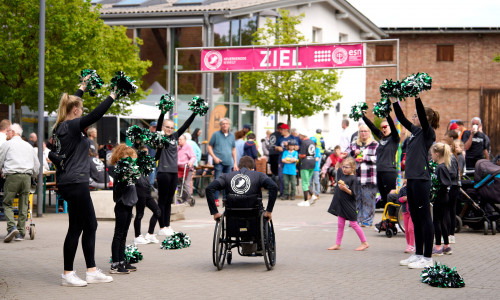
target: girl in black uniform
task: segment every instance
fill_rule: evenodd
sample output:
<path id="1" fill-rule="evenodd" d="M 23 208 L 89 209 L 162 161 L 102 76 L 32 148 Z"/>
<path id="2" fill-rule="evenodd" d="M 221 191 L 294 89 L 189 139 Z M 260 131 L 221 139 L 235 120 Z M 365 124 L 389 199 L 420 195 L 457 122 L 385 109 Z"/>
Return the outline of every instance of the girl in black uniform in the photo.
<path id="1" fill-rule="evenodd" d="M 174 232 L 170 225 L 170 220 L 171 206 L 177 185 L 178 181 L 178 168 L 177 157 L 178 139 L 192 123 L 196 115 L 194 112 L 181 127 L 178 131 L 174 132 L 175 128 L 175 123 L 171 120 L 166 120 L 164 123 L 164 114 L 162 113 L 159 118 L 157 124 L 157 131 L 163 130 L 163 131 L 170 140 L 170 144 L 168 148 L 163 147 L 157 149 L 155 160 L 159 160 L 157 170 L 158 194 L 158 205 L 161 211 L 161 216 L 159 219 L 160 230 L 157 235 L 171 236 Z"/>
<path id="2" fill-rule="evenodd" d="M 431 155 L 433 160 L 437 162 L 435 173 L 439 182 L 439 189 L 435 197 L 433 205 L 433 219 L 435 234 L 435 241 L 436 245 L 433 251 L 433 255 L 438 256 L 445 254 L 452 254 L 451 248 L 449 245 L 448 231 L 449 221 L 449 197 L 448 193 L 449 189 L 452 184 L 452 177 L 450 173 L 451 163 L 451 150 L 448 144 L 441 143 L 436 143 L 431 148 Z M 441 246 L 441 238 L 444 242 L 444 247 Z"/>
<path id="3" fill-rule="evenodd" d="M 69 227 L 64 244 L 64 273 L 62 277 L 62 286 L 85 286 L 89 283 L 109 282 L 113 281 L 112 277 L 104 275 L 96 266 L 94 258 L 95 254 L 95 234 L 97 227 L 97 222 L 89 189 L 90 167 L 88 156 L 90 144 L 82 132 L 85 128 L 96 122 L 103 116 L 113 103 L 116 97 L 114 91 L 108 97 L 91 112 L 87 115 L 82 117 L 83 107 L 81 98 L 86 88 L 85 78 L 77 92 L 73 96 L 66 93 L 62 95 L 58 111 L 58 116 L 54 128 L 54 144 L 49 155 L 51 160 L 59 166 L 56 170 L 58 191 L 68 204 Z M 86 281 L 80 279 L 73 270 L 73 264 L 80 236 L 82 234 L 82 246 L 87 268 Z"/>
<path id="4" fill-rule="evenodd" d="M 409 258 L 400 261 L 400 265 L 408 266 L 410 268 L 422 268 L 433 265 L 432 256 L 433 242 L 434 232 L 432 220 L 430 213 L 430 191 L 431 183 L 428 162 L 428 153 L 430 148 L 435 141 L 435 131 L 439 126 L 439 114 L 430 108 L 424 108 L 421 99 L 417 97 L 415 99 L 416 110 L 412 117 L 413 124 L 406 118 L 398 102 L 393 103 L 396 116 L 401 123 L 411 134 L 408 142 L 405 166 L 405 176 L 407 180 L 407 199 L 412 220 L 414 224 L 415 240 L 416 253 Z"/>
<path id="5" fill-rule="evenodd" d="M 377 186 L 381 196 L 383 206 L 387 201 L 387 196 L 396 186 L 396 182 L 398 174 L 396 166 L 395 156 L 399 146 L 400 138 L 391 116 L 388 116 L 386 121 L 381 122 L 381 131 L 363 114 L 363 119 L 367 126 L 369 127 L 373 134 L 379 138 L 379 145 L 377 149 L 377 158 L 376 162 L 377 178 Z"/>

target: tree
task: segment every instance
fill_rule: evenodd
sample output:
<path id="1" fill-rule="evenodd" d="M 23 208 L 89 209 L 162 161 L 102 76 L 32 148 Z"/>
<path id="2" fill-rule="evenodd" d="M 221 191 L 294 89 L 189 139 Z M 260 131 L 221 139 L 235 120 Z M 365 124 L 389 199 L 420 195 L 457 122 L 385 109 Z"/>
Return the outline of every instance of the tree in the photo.
<path id="1" fill-rule="evenodd" d="M 151 63 L 147 61 L 141 61 L 139 57 L 139 45 L 143 43 L 139 38 L 134 42 L 126 36 L 126 27 L 108 27 L 99 17 L 100 5 L 93 7 L 89 0 L 47 0 L 46 8 L 45 71 L 45 111 L 52 112 L 57 109 L 62 92 L 73 94 L 77 87 L 80 71 L 86 68 L 96 69 L 103 80 L 108 84 L 116 71 L 121 70 L 136 80 L 136 84 L 140 86 L 142 77 Z M 10 104 L 15 103 L 15 122 L 21 122 L 21 106 L 25 105 L 35 112 L 38 106 L 38 56 L 39 24 L 39 0 L 5 0 L 0 2 L 0 41 L 0 102 Z M 120 100 L 108 112 L 114 114 L 126 112 L 128 107 L 145 96 L 145 92 L 139 88 L 137 93 Z M 84 107 L 86 111 L 93 109 L 109 94 L 102 86 L 101 94 L 95 97 L 84 94 Z"/>
<path id="2" fill-rule="evenodd" d="M 287 124 L 291 125 L 291 116 L 296 117 L 310 116 L 333 106 L 334 101 L 341 98 L 341 94 L 333 90 L 338 82 L 338 73 L 334 70 L 312 70 L 310 71 L 286 71 L 241 73 L 239 91 L 242 97 L 250 101 L 250 105 L 257 106 L 267 115 L 275 113 L 286 114 L 288 118 Z M 296 29 L 305 15 L 291 16 L 287 10 L 280 10 L 281 17 L 274 22 L 268 18 L 265 27 L 258 29 L 254 34 L 254 44 L 261 45 L 298 44 L 305 41 L 304 36 Z"/>

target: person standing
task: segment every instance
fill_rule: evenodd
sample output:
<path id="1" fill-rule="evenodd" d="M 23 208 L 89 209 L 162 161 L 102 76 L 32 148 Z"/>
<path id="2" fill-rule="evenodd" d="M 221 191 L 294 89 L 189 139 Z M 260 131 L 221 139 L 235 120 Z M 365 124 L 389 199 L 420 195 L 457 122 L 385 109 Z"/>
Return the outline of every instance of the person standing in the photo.
<path id="1" fill-rule="evenodd" d="M 1 122 L 0 120 L 0 146 L 5 142 L 7 141 L 7 131 L 10 127 L 11 123 L 9 120 L 5 119 L 4 118 Z"/>
<path id="2" fill-rule="evenodd" d="M 87 130 L 87 136 L 89 140 L 90 146 L 90 148 L 96 155 L 97 158 L 98 156 L 97 154 L 100 149 L 97 143 L 97 129 L 94 127 L 92 127 Z"/>
<path id="3" fill-rule="evenodd" d="M 281 127 L 284 123 L 279 123 L 278 122 L 276 131 L 269 136 L 269 159 L 270 167 L 272 174 L 274 178 L 272 179 L 277 183 L 279 183 L 279 162 L 281 159 L 281 152 L 277 150 L 278 142 L 281 137 Z"/>
<path id="4" fill-rule="evenodd" d="M 287 124 L 283 124 L 280 126 L 281 132 L 281 136 L 277 142 L 275 149 L 279 151 L 280 155 L 283 153 L 286 148 L 289 141 L 295 139 L 294 136 L 292 136 L 290 132 L 290 128 Z M 279 160 L 278 170 L 279 182 L 279 191 L 280 197 L 283 193 L 283 164 L 281 160 Z"/>
<path id="5" fill-rule="evenodd" d="M 341 136 L 340 138 L 339 145 L 341 148 L 341 152 L 345 153 L 346 152 L 347 152 L 351 144 L 351 135 L 352 137 L 351 131 L 349 128 L 349 120 L 345 119 L 344 119 L 341 124 L 342 128 Z"/>
<path id="6" fill-rule="evenodd" d="M 322 129 L 316 129 L 316 133 L 312 136 L 316 138 L 316 146 L 320 151 L 321 154 L 323 154 L 325 150 L 325 143 L 324 138 L 322 135 Z"/>
<path id="7" fill-rule="evenodd" d="M 155 189 L 154 185 L 156 177 L 157 172 L 157 168 L 155 165 L 155 167 L 151 173 L 149 175 L 150 184 L 153 189 Z M 152 121 L 149 125 L 149 131 L 152 133 L 156 132 L 157 123 L 156 121 Z M 152 148 L 147 145 L 146 145 L 148 153 L 148 155 L 154 158 L 156 155 L 156 149 Z"/>
<path id="8" fill-rule="evenodd" d="M 298 160 L 298 152 L 294 149 L 296 142 L 294 141 L 290 141 L 287 146 L 287 150 L 283 151 L 282 161 L 284 164 L 283 171 L 284 185 L 284 189 L 282 197 L 281 195 L 281 200 L 288 200 L 290 196 L 290 200 L 295 200 L 296 192 L 296 180 L 297 180 L 296 176 L 297 174 L 296 163 Z"/>
<path id="9" fill-rule="evenodd" d="M 193 172 L 193 168 L 196 162 L 196 157 L 194 152 L 191 146 L 187 143 L 187 139 L 185 133 L 179 137 L 178 142 L 178 176 L 183 182 L 182 195 L 180 195 L 182 200 L 182 204 L 189 206 L 189 202 L 191 197 L 191 190 L 192 186 L 191 184 Z M 184 178 L 181 177 L 185 174 Z M 177 192 L 180 193 L 180 191 Z"/>
<path id="10" fill-rule="evenodd" d="M 178 131 L 175 131 L 175 124 L 173 120 L 168 119 L 164 121 L 164 113 L 162 112 L 157 122 L 156 132 L 162 130 L 169 140 L 169 146 L 157 148 L 155 158 L 158 162 L 157 172 L 158 190 L 158 205 L 161 211 L 161 216 L 158 221 L 160 226 L 159 235 L 172 236 L 174 232 L 170 225 L 170 221 L 171 207 L 177 186 L 178 182 L 178 142 L 179 138 L 189 127 L 196 117 L 196 113 L 192 113 L 191 115 L 179 129 Z"/>
<path id="11" fill-rule="evenodd" d="M 400 138 L 391 116 L 387 116 L 387 119 L 381 122 L 380 126 L 380 130 L 363 114 L 363 120 L 375 136 L 379 138 L 379 145 L 377 151 L 376 166 L 377 186 L 382 200 L 381 207 L 384 207 L 387 202 L 387 196 L 390 192 L 392 190 L 396 188 L 396 183 L 398 175 L 397 166 L 395 158 L 399 146 Z"/>
<path id="12" fill-rule="evenodd" d="M 57 114 L 58 114 L 53 130 L 53 144 L 49 157 L 56 165 L 57 187 L 60 194 L 67 202 L 69 223 L 68 231 L 65 239 L 63 252 L 64 256 L 64 272 L 62 276 L 62 286 L 85 286 L 89 283 L 113 282 L 113 278 L 105 275 L 96 267 L 95 258 L 95 245 L 97 221 L 89 189 L 90 165 L 88 158 L 90 145 L 88 140 L 83 133 L 85 128 L 98 121 L 112 105 L 117 96 L 114 91 L 90 113 L 82 117 L 83 107 L 81 98 L 86 88 L 86 77 L 73 97 L 65 92 L 61 98 Z M 82 234 L 82 246 L 87 268 L 86 281 L 79 278 L 74 271 L 73 265 L 80 236 Z"/>
<path id="13" fill-rule="evenodd" d="M 270 138 L 271 133 L 268 129 L 266 132 L 266 138 L 262 139 L 261 140 L 262 150 L 263 156 L 265 156 L 269 162 L 269 156 Z"/>
<path id="14" fill-rule="evenodd" d="M 14 136 L 0 146 L 0 168 L 5 177 L 3 205 L 7 224 L 7 234 L 4 240 L 7 243 L 14 239 L 18 241 L 23 241 L 25 234 L 25 223 L 27 219 L 29 204 L 29 194 L 31 183 L 31 177 L 35 177 L 38 175 L 40 166 L 39 161 L 31 145 L 21 139 L 23 130 L 20 125 L 15 123 L 9 127 L 13 132 Z M 17 194 L 19 194 L 18 208 L 19 212 L 17 227 L 14 219 L 13 202 Z"/>
<path id="15" fill-rule="evenodd" d="M 316 149 L 316 145 L 308 136 L 304 134 L 300 134 L 302 142 L 299 150 L 300 168 L 301 180 L 302 180 L 301 184 L 304 196 L 304 201 L 298 203 L 297 206 L 310 206 L 311 204 L 308 199 L 309 197 L 309 184 L 313 175 L 314 170 L 316 163 L 315 157 Z"/>
<path id="16" fill-rule="evenodd" d="M 321 169 L 320 168 L 321 158 L 322 154 L 320 149 L 317 145 L 317 136 L 312 136 L 314 137 L 310 137 L 310 138 L 316 146 L 315 153 L 315 166 L 313 171 L 313 175 L 309 184 L 310 186 L 310 192 L 314 191 L 312 196 L 311 197 L 311 204 L 312 204 L 316 203 L 314 202 L 319 199 L 320 189 L 320 173 Z"/>
<path id="17" fill-rule="evenodd" d="M 481 124 L 481 120 L 479 117 L 475 117 L 471 120 L 472 130 L 468 130 L 464 132 L 461 138 L 462 142 L 464 142 L 465 151 L 466 167 L 469 170 L 474 170 L 477 161 L 484 158 L 489 160 L 488 147 L 488 143 L 486 142 L 490 139 L 485 134 L 479 131 Z"/>
<path id="18" fill-rule="evenodd" d="M 236 160 L 235 164 L 237 164 L 240 162 L 239 161 L 244 154 L 244 148 L 246 137 L 245 132 L 242 130 L 235 132 L 234 137 L 235 135 L 235 142 L 236 156 Z"/>
<path id="19" fill-rule="evenodd" d="M 233 133 L 229 132 L 230 123 L 230 119 L 226 118 L 220 119 L 220 126 L 221 130 L 214 132 L 207 147 L 208 152 L 213 159 L 214 167 L 214 179 L 219 178 L 223 174 L 231 172 L 231 169 L 238 171 L 235 143 L 235 137 Z M 216 204 L 218 203 L 219 191 L 215 191 Z M 225 201 L 225 191 L 223 194 L 223 198 Z"/>

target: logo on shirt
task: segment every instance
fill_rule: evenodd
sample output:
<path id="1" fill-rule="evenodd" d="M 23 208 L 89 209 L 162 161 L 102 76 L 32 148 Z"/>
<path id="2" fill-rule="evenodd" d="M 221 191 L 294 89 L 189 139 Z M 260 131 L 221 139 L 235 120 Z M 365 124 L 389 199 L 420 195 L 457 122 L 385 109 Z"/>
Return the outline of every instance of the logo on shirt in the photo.
<path id="1" fill-rule="evenodd" d="M 251 183 L 250 178 L 246 175 L 242 174 L 238 174 L 232 178 L 231 181 L 231 189 L 236 193 L 242 195 L 240 194 L 245 194 L 249 190 Z"/>
<path id="2" fill-rule="evenodd" d="M 272 135 L 270 137 L 270 145 L 275 145 L 276 143 L 276 136 Z"/>
<path id="3" fill-rule="evenodd" d="M 388 141 L 386 140 L 380 140 L 379 143 L 383 146 L 385 146 L 386 145 Z"/>
<path id="4" fill-rule="evenodd" d="M 312 144 L 308 146 L 307 153 L 310 156 L 314 156 L 315 154 L 315 149 L 317 147 L 313 144 Z"/>

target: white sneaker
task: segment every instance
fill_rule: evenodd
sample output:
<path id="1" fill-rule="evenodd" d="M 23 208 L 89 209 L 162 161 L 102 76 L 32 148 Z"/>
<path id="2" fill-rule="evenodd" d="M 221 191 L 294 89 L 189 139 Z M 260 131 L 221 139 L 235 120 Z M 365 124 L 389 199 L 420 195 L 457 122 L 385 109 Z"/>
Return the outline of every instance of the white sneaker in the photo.
<path id="1" fill-rule="evenodd" d="M 415 255 L 412 255 L 408 258 L 400 261 L 400 265 L 403 266 L 408 266 L 409 264 L 417 261 L 421 258 Z"/>
<path id="2" fill-rule="evenodd" d="M 155 243 L 155 244 L 159 243 L 159 241 L 156 237 L 156 234 L 151 234 L 147 233 L 145 237 L 145 240 L 149 242 L 150 243 Z"/>
<path id="3" fill-rule="evenodd" d="M 306 201 L 302 201 L 297 204 L 299 206 L 309 207 L 311 205 L 309 201 L 307 199 Z"/>
<path id="4" fill-rule="evenodd" d="M 408 263 L 408 268 L 413 269 L 422 269 L 426 267 L 431 267 L 434 265 L 432 257 L 430 260 L 428 260 L 423 257 L 416 261 L 409 264 Z"/>
<path id="5" fill-rule="evenodd" d="M 137 245 L 144 245 L 149 243 L 149 241 L 145 239 L 142 235 L 137 236 L 139 237 L 134 238 L 134 244 Z"/>
<path id="6" fill-rule="evenodd" d="M 168 227 L 166 227 L 166 236 L 170 236 L 174 234 L 175 232 L 170 226 Z"/>
<path id="7" fill-rule="evenodd" d="M 97 268 L 96 271 L 90 273 L 86 272 L 86 281 L 89 283 L 108 283 L 113 281 L 113 278 L 102 273 L 102 270 Z"/>
<path id="8" fill-rule="evenodd" d="M 163 227 L 165 228 L 161 228 L 158 232 L 157 235 L 161 235 L 166 236 L 167 234 L 167 227 Z"/>
<path id="9" fill-rule="evenodd" d="M 319 198 L 319 196 L 315 195 L 313 195 L 310 200 L 310 205 L 316 204 L 315 203 Z"/>
<path id="10" fill-rule="evenodd" d="M 62 274 L 62 286 L 76 287 L 80 287 L 87 286 L 87 282 L 81 279 L 76 275 L 75 271 L 70 272 L 72 273 L 65 274 L 67 275 Z"/>
<path id="11" fill-rule="evenodd" d="M 455 244 L 456 243 L 455 236 L 451 235 L 449 237 L 449 243 L 451 244 Z"/>

